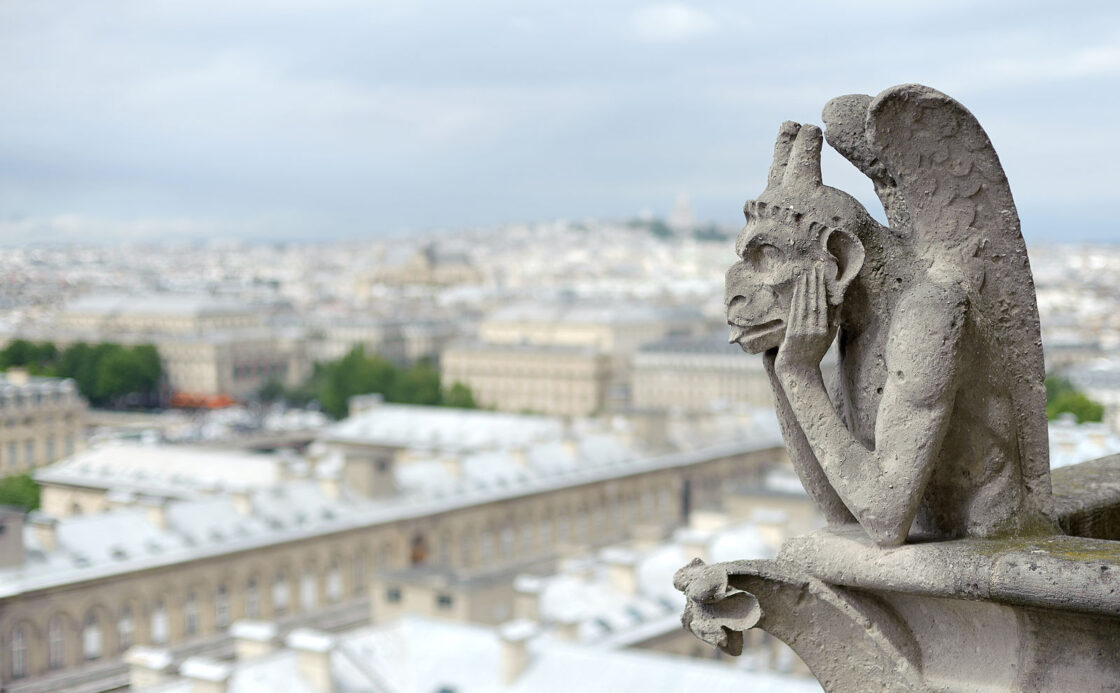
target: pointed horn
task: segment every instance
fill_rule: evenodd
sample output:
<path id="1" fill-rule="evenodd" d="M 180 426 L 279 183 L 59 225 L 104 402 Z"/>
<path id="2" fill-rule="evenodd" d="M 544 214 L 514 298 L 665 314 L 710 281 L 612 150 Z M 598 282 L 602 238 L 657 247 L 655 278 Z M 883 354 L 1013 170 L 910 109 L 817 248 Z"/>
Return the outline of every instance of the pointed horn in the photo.
<path id="1" fill-rule="evenodd" d="M 788 185 L 798 182 L 808 183 L 819 187 L 822 183 L 821 166 L 820 161 L 823 138 L 820 128 L 812 125 L 805 125 L 800 128 L 794 141 L 787 166 L 783 176 L 782 185 Z"/>
<path id="2" fill-rule="evenodd" d="M 773 159 L 769 172 L 767 184 L 767 189 L 781 185 L 782 180 L 787 166 L 794 141 L 801 126 L 797 123 L 790 121 L 786 121 L 781 126 L 775 143 Z"/>

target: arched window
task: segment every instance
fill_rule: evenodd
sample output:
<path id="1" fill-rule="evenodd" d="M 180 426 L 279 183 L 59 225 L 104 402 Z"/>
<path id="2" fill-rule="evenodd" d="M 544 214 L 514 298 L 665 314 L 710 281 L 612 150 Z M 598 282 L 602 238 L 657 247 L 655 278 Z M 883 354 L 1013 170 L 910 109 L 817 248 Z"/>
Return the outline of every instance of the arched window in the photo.
<path id="1" fill-rule="evenodd" d="M 553 539 L 553 535 L 552 531 L 553 527 L 552 523 L 552 519 L 550 515 L 546 515 L 540 520 L 539 527 L 539 540 L 540 544 L 543 548 L 547 548 L 551 546 Z"/>
<path id="2" fill-rule="evenodd" d="M 317 605 L 317 583 L 315 571 L 313 566 L 309 565 L 305 567 L 300 583 L 300 606 L 303 611 L 308 611 L 314 609 Z"/>
<path id="3" fill-rule="evenodd" d="M 152 609 L 150 616 L 150 638 L 152 643 L 158 645 L 164 644 L 168 641 L 169 633 L 169 623 L 168 614 L 164 600 L 161 598 L 156 601 Z"/>
<path id="4" fill-rule="evenodd" d="M 521 526 L 521 552 L 526 555 L 531 554 L 533 549 L 533 525 L 527 518 Z"/>
<path id="5" fill-rule="evenodd" d="M 49 620 L 47 630 L 48 664 L 49 669 L 58 669 L 63 666 L 65 659 L 65 644 L 62 619 L 60 616 L 56 616 Z"/>
<path id="6" fill-rule="evenodd" d="M 13 678 L 18 679 L 27 676 L 27 646 L 23 628 L 22 626 L 17 626 L 12 630 L 10 644 L 11 672 Z"/>
<path id="7" fill-rule="evenodd" d="M 479 560 L 484 564 L 489 563 L 493 557 L 494 549 L 494 540 L 493 533 L 488 529 L 481 532 L 480 539 Z"/>
<path id="8" fill-rule="evenodd" d="M 557 540 L 563 543 L 569 541 L 571 537 L 570 520 L 566 511 L 561 511 L 557 518 Z"/>
<path id="9" fill-rule="evenodd" d="M 422 535 L 417 535 L 412 538 L 410 549 L 410 564 L 415 565 L 422 563 L 427 559 L 428 551 L 427 543 Z"/>
<path id="10" fill-rule="evenodd" d="M 90 611 L 86 616 L 83 625 L 82 635 L 83 653 L 86 660 L 96 660 L 102 656 L 103 642 L 101 625 L 96 612 Z"/>
<path id="11" fill-rule="evenodd" d="M 459 559 L 460 565 L 466 567 L 471 565 L 472 559 L 472 545 L 470 533 L 465 531 L 459 536 Z"/>
<path id="12" fill-rule="evenodd" d="M 273 585 L 273 606 L 274 612 L 278 615 L 282 615 L 287 611 L 289 604 L 289 586 L 283 571 L 279 571 L 276 575 Z"/>
<path id="13" fill-rule="evenodd" d="M 222 583 L 218 588 L 215 597 L 214 607 L 215 609 L 215 624 L 218 629 L 225 629 L 229 624 L 230 619 L 229 596 L 226 584 Z"/>
<path id="14" fill-rule="evenodd" d="M 259 618 L 260 614 L 260 600 L 257 581 L 256 577 L 250 577 L 247 582 L 246 588 L 245 605 L 246 616 L 249 618 Z"/>
<path id="15" fill-rule="evenodd" d="M 132 646 L 134 637 L 134 622 L 131 608 L 128 605 L 122 608 L 118 622 L 118 638 L 121 652 Z"/>
<path id="16" fill-rule="evenodd" d="M 354 595 L 358 596 L 362 595 L 366 587 L 366 580 L 367 570 L 366 572 L 367 557 L 365 551 L 359 551 L 355 556 L 353 560 L 352 571 L 352 590 Z"/>
<path id="17" fill-rule="evenodd" d="M 380 546 L 378 552 L 376 570 L 383 571 L 389 569 L 392 565 L 392 548 L 389 541 L 385 541 Z"/>
<path id="18" fill-rule="evenodd" d="M 672 505 L 672 494 L 670 488 L 662 488 L 659 495 L 659 510 L 664 513 L 669 510 Z"/>
<path id="19" fill-rule="evenodd" d="M 336 603 L 340 601 L 342 596 L 342 577 L 337 560 L 333 560 L 328 567 L 326 578 L 326 596 L 329 603 Z"/>
<path id="20" fill-rule="evenodd" d="M 577 542 L 584 542 L 587 538 L 587 522 L 588 516 L 585 508 L 579 508 L 574 516 L 574 529 Z"/>
<path id="21" fill-rule="evenodd" d="M 183 612 L 184 620 L 184 635 L 189 638 L 197 635 L 199 631 L 199 607 L 196 593 L 192 591 L 188 593 L 184 606 Z"/>

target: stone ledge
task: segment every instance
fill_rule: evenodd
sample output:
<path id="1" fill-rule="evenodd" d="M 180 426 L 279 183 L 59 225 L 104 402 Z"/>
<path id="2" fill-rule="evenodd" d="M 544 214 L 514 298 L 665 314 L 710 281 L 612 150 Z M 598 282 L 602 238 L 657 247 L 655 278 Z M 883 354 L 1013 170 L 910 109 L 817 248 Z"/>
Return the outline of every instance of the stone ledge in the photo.
<path id="1" fill-rule="evenodd" d="M 1010 539 L 972 539 L 910 544 L 886 550 L 875 545 L 858 526 L 825 529 L 787 541 L 776 563 L 795 574 L 807 574 L 830 584 L 865 590 L 885 591 L 955 599 L 988 600 L 1002 603 L 1116 616 L 1120 615 L 1120 542 L 1061 535 Z"/>
<path id="2" fill-rule="evenodd" d="M 1055 514 L 1063 531 L 1072 536 L 1101 539 L 1120 540 L 1120 455 L 1115 455 L 1092 461 L 1053 470 L 1051 474 L 1055 510 Z"/>

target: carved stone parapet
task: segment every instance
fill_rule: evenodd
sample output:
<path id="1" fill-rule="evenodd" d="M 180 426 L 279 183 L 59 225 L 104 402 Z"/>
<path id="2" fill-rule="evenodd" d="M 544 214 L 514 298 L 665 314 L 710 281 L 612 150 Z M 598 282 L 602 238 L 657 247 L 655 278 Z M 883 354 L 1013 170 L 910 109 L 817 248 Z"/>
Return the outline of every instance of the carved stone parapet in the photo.
<path id="1" fill-rule="evenodd" d="M 828 691 L 877 690 L 905 691 L 1026 690 L 1102 690 L 1120 679 L 1120 663 L 1115 643 L 1120 642 L 1120 542 L 1061 536 L 914 543 L 891 549 L 878 548 L 858 527 L 826 529 L 788 541 L 777 560 L 741 561 L 709 565 L 696 561 L 677 572 L 676 583 L 689 599 L 683 620 L 688 630 L 733 655 L 742 643 L 741 627 L 751 623 L 789 644 Z"/>

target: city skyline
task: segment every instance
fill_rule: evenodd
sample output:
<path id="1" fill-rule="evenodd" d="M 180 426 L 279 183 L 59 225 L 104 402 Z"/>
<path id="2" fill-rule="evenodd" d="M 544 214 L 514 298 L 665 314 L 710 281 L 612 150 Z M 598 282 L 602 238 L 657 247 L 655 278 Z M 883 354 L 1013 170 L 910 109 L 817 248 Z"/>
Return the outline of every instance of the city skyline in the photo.
<path id="1" fill-rule="evenodd" d="M 257 241 L 379 237 L 435 228 L 462 228 L 558 218 L 628 218 L 647 210 L 667 217 L 678 194 L 689 194 L 699 221 L 738 225 L 742 201 L 759 193 L 774 131 L 783 119 L 817 122 L 826 99 L 848 91 L 873 93 L 906 80 L 928 83 L 967 103 L 987 127 L 1011 179 L 1027 242 L 1112 240 L 1118 236 L 1106 210 L 1119 200 L 1109 181 L 1120 144 L 1091 130 L 1115 110 L 1120 61 L 1113 8 L 1101 4 L 1031 5 L 946 3 L 927 9 L 867 1 L 839 13 L 816 4 L 793 17 L 783 8 L 740 8 L 728 3 L 629 3 L 609 8 L 564 4 L 524 8 L 498 2 L 451 8 L 389 3 L 373 8 L 346 0 L 321 3 L 195 3 L 160 6 L 121 1 L 108 9 L 64 2 L 6 5 L 0 16 L 0 246 L 38 242 L 108 242 L 236 238 Z M 881 219 L 882 214 L 861 175 L 830 151 L 824 161 L 826 182 L 856 194 Z"/>

